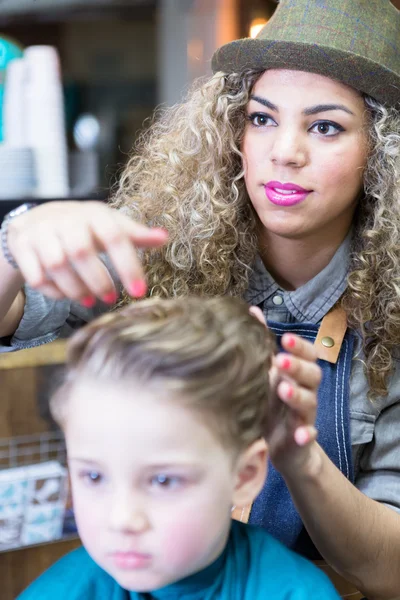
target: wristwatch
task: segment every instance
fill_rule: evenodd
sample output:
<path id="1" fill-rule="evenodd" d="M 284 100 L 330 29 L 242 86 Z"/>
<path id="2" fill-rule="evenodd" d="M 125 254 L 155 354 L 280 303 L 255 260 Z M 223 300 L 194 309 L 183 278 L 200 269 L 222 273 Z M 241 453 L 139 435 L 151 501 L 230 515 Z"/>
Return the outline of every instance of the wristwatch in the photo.
<path id="1" fill-rule="evenodd" d="M 12 266 L 15 269 L 19 269 L 18 264 L 17 264 L 8 247 L 8 231 L 9 223 L 16 217 L 23 214 L 28 211 L 37 206 L 37 203 L 25 203 L 12 210 L 5 216 L 1 226 L 0 232 L 1 242 L 1 249 L 4 256 L 8 264 Z"/>

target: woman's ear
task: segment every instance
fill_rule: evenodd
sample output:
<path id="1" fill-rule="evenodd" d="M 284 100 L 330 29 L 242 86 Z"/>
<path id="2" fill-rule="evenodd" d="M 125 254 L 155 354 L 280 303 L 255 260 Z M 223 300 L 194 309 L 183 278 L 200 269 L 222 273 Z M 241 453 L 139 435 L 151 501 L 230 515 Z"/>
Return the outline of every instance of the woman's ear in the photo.
<path id="1" fill-rule="evenodd" d="M 232 505 L 236 507 L 244 507 L 252 503 L 260 492 L 264 484 L 267 472 L 268 446 L 263 438 L 252 443 L 239 457 L 236 469 L 236 482 L 233 494 Z"/>

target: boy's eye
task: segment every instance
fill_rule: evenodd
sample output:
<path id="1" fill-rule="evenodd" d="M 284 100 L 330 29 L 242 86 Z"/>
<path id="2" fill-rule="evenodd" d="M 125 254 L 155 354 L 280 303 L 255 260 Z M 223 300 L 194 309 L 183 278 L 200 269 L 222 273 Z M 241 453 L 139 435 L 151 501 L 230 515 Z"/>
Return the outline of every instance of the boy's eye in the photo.
<path id="1" fill-rule="evenodd" d="M 152 488 L 166 490 L 170 490 L 175 489 L 183 485 L 183 479 L 180 477 L 163 474 L 158 474 L 151 478 L 150 483 Z"/>
<path id="2" fill-rule="evenodd" d="M 317 133 L 323 136 L 328 137 L 332 137 L 336 135 L 340 132 L 344 131 L 343 127 L 336 123 L 331 121 L 320 121 L 312 125 L 311 130 L 313 130 Z"/>
<path id="3" fill-rule="evenodd" d="M 80 477 L 88 483 L 92 485 L 97 485 L 101 482 L 103 478 L 101 474 L 97 471 L 85 471 L 80 474 Z"/>

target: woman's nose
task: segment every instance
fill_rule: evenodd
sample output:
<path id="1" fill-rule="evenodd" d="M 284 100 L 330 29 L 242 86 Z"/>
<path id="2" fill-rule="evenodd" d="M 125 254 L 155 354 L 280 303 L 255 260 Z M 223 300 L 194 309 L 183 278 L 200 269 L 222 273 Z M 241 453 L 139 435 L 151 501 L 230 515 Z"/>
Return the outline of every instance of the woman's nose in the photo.
<path id="1" fill-rule="evenodd" d="M 274 135 L 270 152 L 270 160 L 275 164 L 281 166 L 288 166 L 298 168 L 305 166 L 308 160 L 308 155 L 305 141 L 300 133 L 292 129 L 277 127 L 274 132 Z"/>

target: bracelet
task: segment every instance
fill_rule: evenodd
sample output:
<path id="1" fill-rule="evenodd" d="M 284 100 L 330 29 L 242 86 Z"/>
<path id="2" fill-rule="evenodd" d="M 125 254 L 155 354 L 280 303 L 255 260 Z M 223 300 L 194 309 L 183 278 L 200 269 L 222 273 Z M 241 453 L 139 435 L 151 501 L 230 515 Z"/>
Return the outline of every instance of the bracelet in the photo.
<path id="1" fill-rule="evenodd" d="M 16 217 L 24 213 L 37 206 L 37 204 L 33 203 L 26 203 L 19 206 L 8 213 L 5 217 L 1 226 L 0 232 L 1 242 L 1 249 L 4 257 L 8 264 L 18 271 L 19 267 L 11 253 L 8 246 L 8 231 L 9 223 Z"/>

